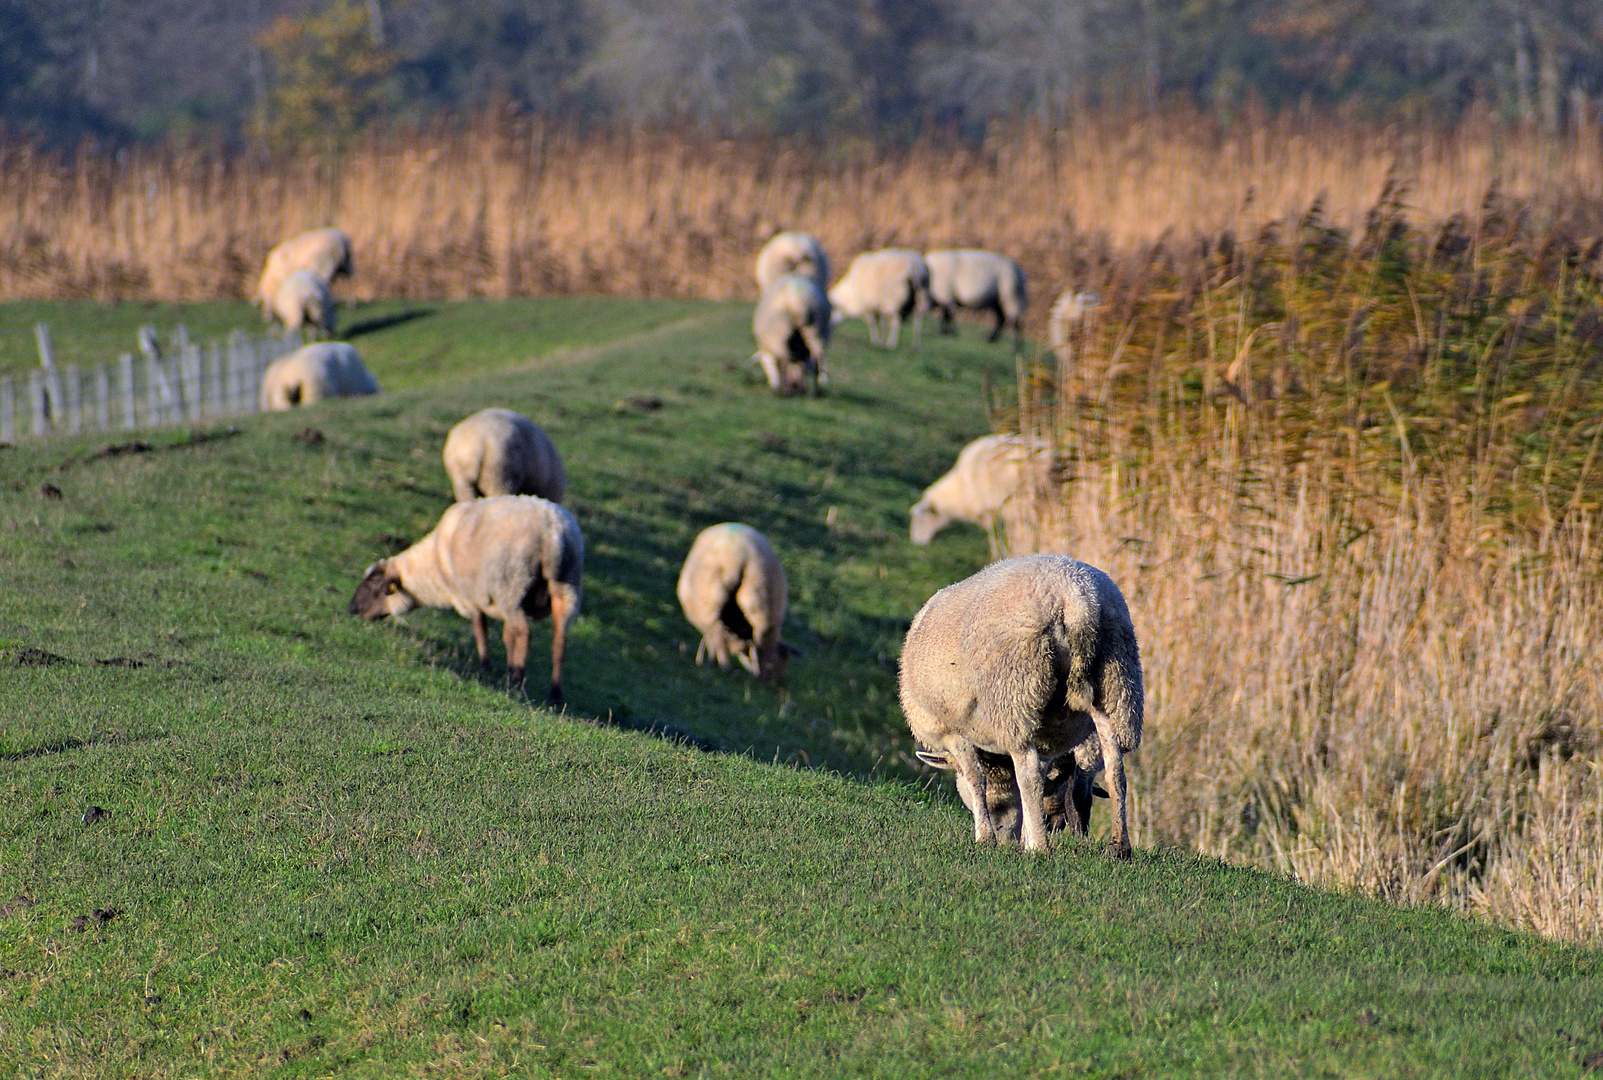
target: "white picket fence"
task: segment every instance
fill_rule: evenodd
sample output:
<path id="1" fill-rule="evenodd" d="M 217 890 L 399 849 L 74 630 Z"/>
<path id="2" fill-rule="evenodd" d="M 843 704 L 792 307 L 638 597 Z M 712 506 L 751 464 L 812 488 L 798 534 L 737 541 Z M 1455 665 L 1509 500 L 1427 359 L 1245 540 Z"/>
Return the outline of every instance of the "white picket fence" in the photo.
<path id="1" fill-rule="evenodd" d="M 22 388 L 12 376 L 0 376 L 0 443 L 14 443 L 20 434 L 19 405 L 24 408 L 25 433 L 37 437 L 94 430 L 107 431 L 182 425 L 257 411 L 261 376 L 271 362 L 300 346 L 300 341 L 234 331 L 226 342 L 192 343 L 184 326 L 177 326 L 168 348 L 162 348 L 154 325 L 138 329 L 139 361 L 133 353 L 123 353 L 114 364 L 98 363 L 86 373 L 76 364 L 57 367 L 48 326 L 41 322 L 35 328 L 41 366 L 30 371 Z"/>

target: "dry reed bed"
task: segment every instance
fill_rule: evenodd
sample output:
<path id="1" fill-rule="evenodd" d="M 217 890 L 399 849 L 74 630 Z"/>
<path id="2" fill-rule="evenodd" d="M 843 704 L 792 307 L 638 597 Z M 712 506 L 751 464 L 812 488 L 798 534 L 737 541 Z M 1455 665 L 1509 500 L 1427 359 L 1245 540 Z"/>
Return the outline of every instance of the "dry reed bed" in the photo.
<path id="1" fill-rule="evenodd" d="M 489 113 L 464 126 L 375 135 L 335 155 L 311 151 L 278 157 L 170 147 L 53 156 L 21 141 L 0 142 L 0 297 L 196 299 L 242 296 L 269 246 L 301 229 L 336 223 L 354 235 L 357 257 L 356 295 L 426 297 L 560 293 L 750 297 L 750 260 L 765 237 L 781 226 L 813 230 L 840 262 L 856 251 L 880 245 L 985 245 L 1021 258 L 1041 299 L 1064 283 L 1094 275 L 1112 255 L 1161 237 L 1253 233 L 1263 222 L 1302 210 L 1322 194 L 1331 221 L 1354 228 L 1392 176 L 1404 178 L 1420 218 L 1433 222 L 1474 208 L 1493 185 L 1546 211 L 1596 206 L 1603 188 L 1603 158 L 1595 131 L 1558 142 L 1472 120 L 1451 131 L 1410 131 L 1325 118 L 1245 116 L 1228 127 L 1184 109 L 1143 117 L 1096 114 L 1057 131 L 1024 126 L 979 146 L 934 138 L 897 149 L 622 132 L 577 133 L 542 122 Z"/>
<path id="2" fill-rule="evenodd" d="M 1600 359 L 1598 244 L 1563 229 L 1536 228 L 1518 206 L 1493 198 L 1480 215 L 1428 231 L 1410 227 L 1395 200 L 1382 200 L 1356 238 L 1313 213 L 1243 243 L 1149 250 L 1119 266 L 1107 305 L 1055 356 L 1022 370 L 1018 412 L 997 419 L 1054 441 L 1061 469 L 1009 540 L 1015 550 L 1066 550 L 1108 569 L 1131 598 L 1150 678 L 1149 738 L 1136 769 L 1138 835 L 1403 901 L 1436 901 L 1554 936 L 1595 941 L 1603 929 L 1603 607 L 1597 522 L 1603 487 L 1603 363 Z"/>

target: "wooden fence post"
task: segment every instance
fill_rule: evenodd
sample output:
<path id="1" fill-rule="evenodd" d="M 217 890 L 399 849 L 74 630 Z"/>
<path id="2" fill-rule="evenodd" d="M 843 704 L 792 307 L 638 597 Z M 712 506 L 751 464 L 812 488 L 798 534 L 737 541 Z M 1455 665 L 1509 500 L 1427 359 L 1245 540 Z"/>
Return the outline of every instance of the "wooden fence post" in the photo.
<path id="1" fill-rule="evenodd" d="M 110 427 L 110 389 L 107 369 L 105 363 L 101 362 L 96 364 L 95 375 L 96 415 L 97 426 L 100 431 L 107 431 Z"/>
<path id="2" fill-rule="evenodd" d="M 29 372 L 29 392 L 31 411 L 32 433 L 40 438 L 46 434 L 47 428 L 44 373 L 42 369 L 34 369 Z"/>
<path id="3" fill-rule="evenodd" d="M 12 379 L 8 376 L 0 377 L 0 443 L 10 444 L 15 442 L 15 393 Z"/>
<path id="4" fill-rule="evenodd" d="M 123 420 L 124 429 L 131 430 L 137 427 L 133 356 L 129 353 L 122 353 L 119 358 L 119 372 L 120 376 Z"/>
<path id="5" fill-rule="evenodd" d="M 48 416 L 52 427 L 58 426 L 66 411 L 60 379 L 55 364 L 52 342 L 47 324 L 40 322 L 35 325 L 35 333 L 41 364 L 44 374 L 44 387 L 48 395 L 46 406 Z"/>
<path id="6" fill-rule="evenodd" d="M 82 399 L 80 373 L 77 364 L 69 364 L 65 372 L 66 380 L 65 411 L 69 429 L 74 435 L 82 430 Z"/>

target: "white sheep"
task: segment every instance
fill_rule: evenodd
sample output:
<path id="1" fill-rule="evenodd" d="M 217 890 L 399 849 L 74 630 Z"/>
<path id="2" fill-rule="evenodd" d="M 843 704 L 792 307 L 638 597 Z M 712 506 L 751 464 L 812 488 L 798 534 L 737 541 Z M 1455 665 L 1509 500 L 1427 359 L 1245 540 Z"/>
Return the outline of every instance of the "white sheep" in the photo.
<path id="1" fill-rule="evenodd" d="M 952 521 L 963 521 L 979 525 L 988 532 L 993 556 L 1005 550 L 1007 539 L 1019 529 L 1033 505 L 1034 487 L 1049 478 L 1051 459 L 1049 447 L 1042 440 L 1015 435 L 991 435 L 973 441 L 962 449 L 953 467 L 925 490 L 920 500 L 910 508 L 910 538 L 915 545 L 925 546 Z"/>
<path id="2" fill-rule="evenodd" d="M 369 566 L 350 603 L 349 612 L 369 620 L 407 613 L 417 607 L 453 608 L 471 621 L 480 664 L 489 667 L 487 617 L 501 620 L 507 655 L 509 688 L 523 686 L 531 632 L 530 619 L 553 618 L 550 704 L 561 704 L 565 638 L 580 609 L 584 552 L 581 532 L 573 516 L 560 505 L 534 496 L 504 496 L 457 503 L 446 510 L 434 530 L 404 552 Z"/>
<path id="3" fill-rule="evenodd" d="M 701 531 L 685 560 L 677 585 L 677 594 L 687 620 L 703 634 L 696 656 L 698 666 L 709 655 L 725 670 L 732 654 L 751 674 L 773 682 L 783 682 L 788 658 L 797 652 L 779 637 L 786 609 L 788 587 L 785 572 L 768 540 L 756 530 L 740 523 L 723 523 Z"/>
<path id="4" fill-rule="evenodd" d="M 1140 745 L 1144 702 L 1139 649 L 1125 599 L 1103 571 L 1061 555 L 1037 555 L 1001 561 L 937 593 L 917 612 L 903 645 L 900 678 L 900 701 L 916 743 L 955 765 L 959 789 L 974 818 L 976 843 L 990 841 L 998 835 L 990 810 L 989 778 L 978 752 L 1006 755 L 1012 762 L 1021 810 L 1024 847 L 1034 851 L 1046 848 L 1044 767 L 1071 754 L 1077 769 L 1094 766 L 1099 751 L 1115 813 L 1109 850 L 1118 858 L 1130 855 L 1123 756 Z"/>
<path id="5" fill-rule="evenodd" d="M 272 304 L 273 313 L 289 331 L 299 331 L 304 325 L 310 325 L 332 337 L 336 329 L 336 310 L 328 283 L 314 271 L 300 270 L 288 276 L 275 294 Z"/>
<path id="6" fill-rule="evenodd" d="M 914 319 L 914 348 L 920 342 L 922 317 L 929 305 L 930 271 L 922 255 L 914 250 L 886 249 L 860 254 L 852 261 L 845 275 L 828 293 L 834 322 L 848 317 L 862 318 L 868 323 L 871 342 L 895 349 L 903 321 L 911 314 Z M 881 335 L 879 324 L 881 317 L 888 322 L 888 335 Z"/>
<path id="7" fill-rule="evenodd" d="M 777 234 L 765 244 L 757 258 L 755 272 L 760 294 L 766 294 L 777 280 L 787 274 L 799 274 L 815 281 L 821 289 L 828 289 L 829 267 L 827 257 L 818 241 L 808 233 L 797 231 L 785 231 Z"/>
<path id="8" fill-rule="evenodd" d="M 326 283 L 332 283 L 338 276 L 350 277 L 354 271 L 351 240 L 344 231 L 334 228 L 324 228 L 303 233 L 282 242 L 269 251 L 259 282 L 256 297 L 265 319 L 270 318 L 274 300 L 283 282 L 296 271 L 309 270 L 319 275 Z"/>
<path id="9" fill-rule="evenodd" d="M 995 343 L 1005 328 L 1012 327 L 1016 350 L 1022 343 L 1022 319 L 1026 301 L 1026 286 L 1024 274 L 1019 264 L 1007 256 L 983 250 L 931 250 L 925 257 L 929 270 L 931 304 L 942 313 L 941 333 L 956 334 L 954 315 L 957 308 L 994 312 L 996 323 L 988 341 Z"/>
<path id="10" fill-rule="evenodd" d="M 797 273 L 781 276 L 764 294 L 754 311 L 753 330 L 758 349 L 751 359 L 763 367 L 771 387 L 785 393 L 799 392 L 804 388 L 806 375 L 811 371 L 819 387 L 827 383 L 824 351 L 831 333 L 830 302 L 815 280 Z"/>
<path id="11" fill-rule="evenodd" d="M 355 349 L 344 342 L 326 342 L 307 345 L 273 362 L 264 372 L 260 392 L 261 408 L 270 411 L 281 411 L 334 397 L 370 395 L 380 392 L 379 385 L 363 364 Z"/>
<path id="12" fill-rule="evenodd" d="M 1068 289 L 1059 295 L 1049 311 L 1048 328 L 1048 343 L 1053 352 L 1066 364 L 1070 359 L 1068 353 L 1072 335 L 1082 332 L 1094 311 L 1101 306 L 1101 296 L 1094 291 Z"/>
<path id="13" fill-rule="evenodd" d="M 492 408 L 477 412 L 455 425 L 446 437 L 442 457 L 457 500 L 464 503 L 483 496 L 534 495 L 560 503 L 565 493 L 567 480 L 564 464 L 549 436 L 531 420 L 511 410 Z"/>

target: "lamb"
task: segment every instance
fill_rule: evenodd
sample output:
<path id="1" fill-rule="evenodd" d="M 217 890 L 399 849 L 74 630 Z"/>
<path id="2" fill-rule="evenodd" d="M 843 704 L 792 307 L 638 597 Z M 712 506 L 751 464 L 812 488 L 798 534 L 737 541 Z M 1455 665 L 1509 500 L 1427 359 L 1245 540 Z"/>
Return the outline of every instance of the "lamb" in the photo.
<path id="1" fill-rule="evenodd" d="M 261 406 L 264 410 L 280 411 L 334 397 L 367 395 L 381 392 L 377 382 L 365 367 L 355 349 L 344 342 L 327 342 L 307 345 L 273 362 L 264 372 L 260 393 Z"/>
<path id="2" fill-rule="evenodd" d="M 551 440 L 541 428 L 526 417 L 504 408 L 483 409 L 453 426 L 446 439 L 442 456 L 457 502 L 469 502 L 481 496 L 534 495 L 559 504 L 563 499 L 567 481 L 564 464 Z"/>
<path id="3" fill-rule="evenodd" d="M 760 294 L 766 294 L 781 277 L 788 274 L 798 274 L 813 279 L 821 289 L 828 289 L 829 267 L 827 257 L 817 240 L 808 233 L 797 231 L 785 231 L 777 234 L 764 245 L 756 261 L 756 276 Z"/>
<path id="4" fill-rule="evenodd" d="M 338 276 L 350 277 L 354 271 L 351 240 L 344 231 L 333 228 L 324 228 L 303 233 L 280 243 L 269 252 L 259 282 L 256 298 L 265 319 L 270 317 L 279 288 L 290 275 L 301 270 L 312 271 L 330 285 Z"/>
<path id="5" fill-rule="evenodd" d="M 974 817 L 976 843 L 996 839 L 987 772 L 980 751 L 1006 755 L 1013 764 L 1026 850 L 1044 850 L 1048 845 L 1044 809 L 1046 765 L 1072 754 L 1076 774 L 1095 767 L 1098 750 L 1115 810 L 1109 852 L 1120 859 L 1130 855 L 1123 756 L 1139 747 L 1142 730 L 1143 688 L 1138 645 L 1126 603 L 1117 586 L 1100 570 L 1063 555 L 1035 555 L 1001 561 L 935 594 L 918 612 L 905 639 L 901 660 L 900 695 L 904 713 L 918 745 L 949 760 L 956 767 L 960 792 Z"/>
<path id="6" fill-rule="evenodd" d="M 882 342 L 878 319 L 885 318 L 889 326 L 888 338 L 883 339 L 888 348 L 895 349 L 902 323 L 910 314 L 914 316 L 914 348 L 920 342 L 922 317 L 929 305 L 930 271 L 922 255 L 915 251 L 900 249 L 887 249 L 857 255 L 846 274 L 829 293 L 834 322 L 849 317 L 862 318 L 868 323 L 871 342 L 876 345 Z"/>
<path id="7" fill-rule="evenodd" d="M 508 687 L 515 690 L 523 686 L 530 639 L 530 620 L 550 616 L 553 622 L 551 687 L 546 701 L 554 706 L 563 702 L 562 673 L 566 634 L 579 613 L 584 553 L 581 531 L 572 515 L 560 505 L 535 496 L 513 495 L 456 503 L 445 511 L 435 529 L 408 550 L 368 567 L 349 605 L 349 613 L 370 620 L 407 613 L 417 607 L 450 607 L 471 620 L 481 666 L 490 665 L 486 616 L 502 621 L 508 664 Z"/>
<path id="8" fill-rule="evenodd" d="M 328 283 L 314 271 L 300 270 L 288 276 L 275 294 L 272 303 L 272 310 L 288 331 L 297 331 L 308 324 L 331 336 L 336 332 L 336 310 Z"/>
<path id="9" fill-rule="evenodd" d="M 1042 440 L 1015 435 L 991 435 L 975 440 L 964 447 L 952 469 L 925 490 L 920 500 L 911 509 L 910 538 L 915 545 L 925 546 L 952 521 L 965 521 L 982 526 L 990 536 L 993 556 L 1004 550 L 1006 534 L 1016 532 L 1032 502 L 1029 487 L 1047 477 L 1050 467 L 1050 450 Z"/>
<path id="10" fill-rule="evenodd" d="M 1022 338 L 1021 324 L 1026 300 L 1025 276 L 1019 264 L 1007 256 L 983 250 L 932 250 L 925 256 L 929 271 L 929 289 L 933 306 L 941 311 L 941 333 L 955 334 L 954 313 L 958 307 L 994 313 L 996 324 L 988 340 L 995 343 L 1005 328 L 1012 327 L 1015 349 L 1021 348 Z"/>
<path id="11" fill-rule="evenodd" d="M 797 393 L 804 389 L 806 374 L 813 373 L 816 388 L 828 382 L 824 354 L 831 330 L 830 302 L 818 284 L 810 278 L 799 274 L 788 274 L 779 278 L 758 302 L 753 319 L 753 332 L 759 349 L 751 359 L 763 367 L 771 387 L 783 393 Z"/>
<path id="12" fill-rule="evenodd" d="M 732 654 L 752 675 L 776 683 L 783 682 L 788 659 L 798 651 L 779 638 L 786 608 L 788 586 L 785 572 L 768 540 L 761 533 L 744 524 L 724 523 L 704 529 L 694 541 L 678 579 L 677 594 L 686 617 L 703 635 L 695 657 L 698 665 L 709 655 L 726 671 Z"/>

